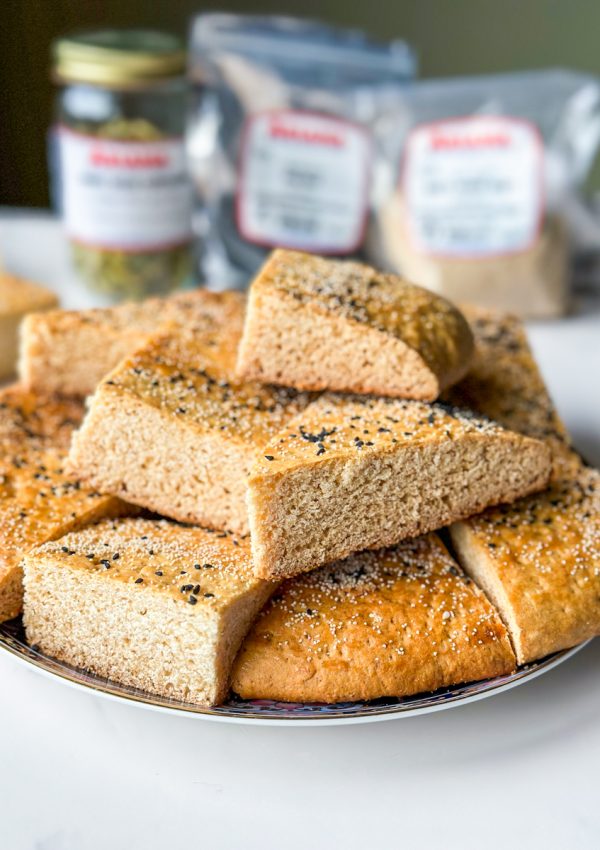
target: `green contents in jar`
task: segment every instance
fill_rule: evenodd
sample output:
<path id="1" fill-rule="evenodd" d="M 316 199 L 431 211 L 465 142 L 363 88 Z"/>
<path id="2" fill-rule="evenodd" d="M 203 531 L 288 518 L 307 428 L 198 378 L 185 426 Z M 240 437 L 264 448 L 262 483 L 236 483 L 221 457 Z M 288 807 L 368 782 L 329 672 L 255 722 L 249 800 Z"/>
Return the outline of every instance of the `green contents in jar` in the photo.
<path id="1" fill-rule="evenodd" d="M 111 296 L 118 300 L 140 300 L 152 294 L 164 294 L 178 287 L 191 273 L 190 248 L 186 245 L 154 252 L 140 253 L 132 253 L 98 248 L 72 243 L 71 249 L 73 262 L 78 274 L 97 291 Z"/>
<path id="2" fill-rule="evenodd" d="M 192 269 L 190 245 L 186 244 L 155 251 L 134 252 L 102 248 L 72 241 L 71 250 L 74 267 L 83 280 L 96 291 L 119 300 L 140 300 L 150 295 L 164 294 L 177 288 L 190 276 Z M 119 141 L 152 141 L 161 139 L 163 135 L 157 127 L 145 119 L 129 119 L 117 118 L 92 127 L 89 123 L 79 122 L 73 126 L 74 130 L 83 134 Z"/>
<path id="3" fill-rule="evenodd" d="M 103 31 L 59 40 L 55 45 L 55 78 L 59 85 L 57 145 L 62 213 L 76 271 L 91 288 L 114 300 L 141 299 L 149 295 L 165 294 L 181 286 L 192 274 L 191 235 L 191 190 L 186 168 L 183 142 L 187 85 L 184 75 L 185 56 L 178 39 L 166 34 L 143 31 Z"/>

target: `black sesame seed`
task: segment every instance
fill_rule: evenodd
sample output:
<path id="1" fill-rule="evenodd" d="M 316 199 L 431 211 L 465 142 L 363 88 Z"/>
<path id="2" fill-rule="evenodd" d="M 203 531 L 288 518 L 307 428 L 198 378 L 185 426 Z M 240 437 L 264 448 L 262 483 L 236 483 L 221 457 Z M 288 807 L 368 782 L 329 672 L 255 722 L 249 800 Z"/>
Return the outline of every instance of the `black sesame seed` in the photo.
<path id="1" fill-rule="evenodd" d="M 269 461 L 273 461 L 275 459 L 274 456 L 270 455 L 265 455 L 265 459 L 267 459 Z"/>
<path id="2" fill-rule="evenodd" d="M 210 598 L 214 597 L 214 594 L 209 592 L 207 592 L 203 594 L 205 598 Z"/>
<path id="3" fill-rule="evenodd" d="M 190 595 L 187 600 L 189 604 L 195 605 L 197 602 L 197 598 L 194 596 Z"/>
<path id="4" fill-rule="evenodd" d="M 155 575 L 158 576 L 163 576 L 163 571 L 159 570 L 157 570 L 156 572 L 155 570 Z"/>
<path id="5" fill-rule="evenodd" d="M 135 582 L 137 584 L 143 583 L 143 579 L 144 578 L 140 577 L 136 579 Z"/>

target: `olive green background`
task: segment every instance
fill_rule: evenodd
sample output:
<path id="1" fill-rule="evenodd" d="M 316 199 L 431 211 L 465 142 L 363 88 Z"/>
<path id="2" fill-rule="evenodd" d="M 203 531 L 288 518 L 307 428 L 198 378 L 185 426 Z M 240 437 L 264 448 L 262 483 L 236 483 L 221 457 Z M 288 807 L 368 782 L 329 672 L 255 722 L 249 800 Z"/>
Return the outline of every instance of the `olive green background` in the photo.
<path id="1" fill-rule="evenodd" d="M 448 75 L 553 66 L 573 67 L 600 73 L 600 0 L 319 0 L 256 0 L 203 7 L 193 0 L 1 0 L 0 13 L 0 204 L 45 206 L 48 202 L 45 135 L 52 116 L 52 88 L 48 77 L 50 43 L 56 36 L 79 29 L 101 27 L 155 27 L 186 35 L 190 17 L 202 9 L 292 14 L 319 18 L 342 25 L 360 27 L 381 38 L 404 37 L 417 49 L 422 76 Z"/>

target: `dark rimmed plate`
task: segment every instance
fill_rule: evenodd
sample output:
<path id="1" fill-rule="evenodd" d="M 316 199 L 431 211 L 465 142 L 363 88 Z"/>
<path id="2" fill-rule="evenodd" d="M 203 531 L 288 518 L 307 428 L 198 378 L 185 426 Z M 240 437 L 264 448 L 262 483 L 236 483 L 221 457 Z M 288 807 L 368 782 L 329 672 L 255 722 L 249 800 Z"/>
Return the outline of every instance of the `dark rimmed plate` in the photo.
<path id="1" fill-rule="evenodd" d="M 552 669 L 578 652 L 585 644 L 556 653 L 546 658 L 520 668 L 512 674 L 478 682 L 465 684 L 431 693 L 403 698 L 388 698 L 365 702 L 352 702 L 327 705 L 315 703 L 287 703 L 268 700 L 256 700 L 246 701 L 234 698 L 223 705 L 211 708 L 202 707 L 176 700 L 171 700 L 118 684 L 53 659 L 26 644 L 20 617 L 0 625 L 0 647 L 22 662 L 29 665 L 41 673 L 76 687 L 113 699 L 168 713 L 225 722 L 272 725 L 315 725 L 370 722 L 412 716 L 440 710 L 463 704 L 497 694 L 528 681 Z"/>

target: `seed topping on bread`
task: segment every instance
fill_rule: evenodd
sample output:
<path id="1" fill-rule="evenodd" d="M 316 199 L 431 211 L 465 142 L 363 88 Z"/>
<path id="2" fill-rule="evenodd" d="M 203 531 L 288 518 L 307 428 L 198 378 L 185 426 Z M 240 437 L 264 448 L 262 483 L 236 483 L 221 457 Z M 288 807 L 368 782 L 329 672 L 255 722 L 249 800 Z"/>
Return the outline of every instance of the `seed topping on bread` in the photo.
<path id="1" fill-rule="evenodd" d="M 259 380 L 312 391 L 333 390 L 431 401 L 438 397 L 441 390 L 455 382 L 466 373 L 472 353 L 473 341 L 469 325 L 458 309 L 444 299 L 396 276 L 383 273 L 357 262 L 327 259 L 279 248 L 272 253 L 252 283 L 237 365 L 238 374 L 249 380 Z"/>
<path id="2" fill-rule="evenodd" d="M 400 696 L 509 672 L 516 666 L 504 624 L 480 590 L 466 577 L 436 535 L 430 534 L 389 549 L 358 554 L 285 582 L 266 605 L 246 639 L 234 666 L 232 688 L 243 697 L 332 702 L 388 696 Z"/>
<path id="3" fill-rule="evenodd" d="M 183 600 L 189 604 L 220 605 L 233 582 L 247 581 L 249 587 L 254 582 L 248 541 L 228 533 L 216 533 L 209 529 L 191 528 L 166 521 L 133 519 L 103 522 L 45 545 L 44 553 L 58 561 L 69 559 L 69 568 L 101 573 L 109 571 L 112 579 L 166 592 L 179 601 Z"/>
<path id="4" fill-rule="evenodd" d="M 159 336 L 143 349 L 135 354 L 105 382 L 109 385 L 122 387 L 182 419 L 211 426 L 229 436 L 244 440 L 266 438 L 276 431 L 284 421 L 307 404 L 311 396 L 292 389 L 239 381 L 232 378 L 237 338 L 218 332 L 212 335 L 206 334 L 202 339 L 186 334 Z"/>
<path id="5" fill-rule="evenodd" d="M 428 404 L 415 401 L 382 399 L 328 394 L 315 401 L 283 431 L 278 441 L 269 444 L 269 453 L 262 456 L 269 462 L 279 461 L 284 462 L 312 453 L 317 457 L 330 453 L 377 451 L 400 444 L 421 445 L 442 435 L 449 439 L 455 439 L 469 432 L 496 434 L 503 431 L 497 424 L 468 410 L 441 403 Z"/>
<path id="6" fill-rule="evenodd" d="M 471 325 L 475 339 L 475 356 L 469 374 L 446 394 L 447 400 L 483 413 L 508 428 L 546 442 L 552 450 L 555 478 L 574 471 L 579 465 L 578 457 L 571 447 L 567 430 L 557 413 L 528 343 L 524 327 L 520 320 L 509 314 L 500 314 L 477 308 L 464 308 L 465 314 Z"/>
<path id="7" fill-rule="evenodd" d="M 436 560 L 427 559 L 432 549 L 431 538 L 421 537 L 406 542 L 400 546 L 376 552 L 364 552 L 306 574 L 302 578 L 288 581 L 273 597 L 259 620 L 267 619 L 271 609 L 276 608 L 283 614 L 282 625 L 286 628 L 303 627 L 304 631 L 296 632 L 296 638 L 309 655 L 319 651 L 323 628 L 331 639 L 344 641 L 343 632 L 348 625 L 364 627 L 375 641 L 381 633 L 381 617 L 376 610 L 386 604 L 388 595 L 401 581 L 409 590 L 404 591 L 412 598 L 407 607 L 427 612 L 427 627 L 412 630 L 410 619 L 398 623 L 397 640 L 392 642 L 388 632 L 385 642 L 380 643 L 380 649 L 405 654 L 405 642 L 415 637 L 428 644 L 432 658 L 438 656 L 440 629 L 444 629 L 447 642 L 445 650 L 459 653 L 463 644 L 496 641 L 503 633 L 494 610 L 486 605 L 479 611 L 476 620 L 455 629 L 452 622 L 460 610 L 474 601 L 471 583 L 443 547 L 435 547 Z M 356 608 L 348 613 L 347 605 Z M 281 645 L 282 651 L 288 641 L 284 640 Z M 432 638 L 435 632 L 439 640 Z"/>
<path id="8" fill-rule="evenodd" d="M 584 582 L 589 581 L 589 575 L 600 576 L 600 496 L 597 472 L 583 469 L 577 479 L 554 482 L 549 490 L 510 505 L 500 506 L 468 521 L 474 533 L 485 535 L 485 542 L 494 560 L 514 563 L 517 556 L 521 570 L 530 569 L 542 574 L 566 570 L 572 577 L 581 572 Z"/>

